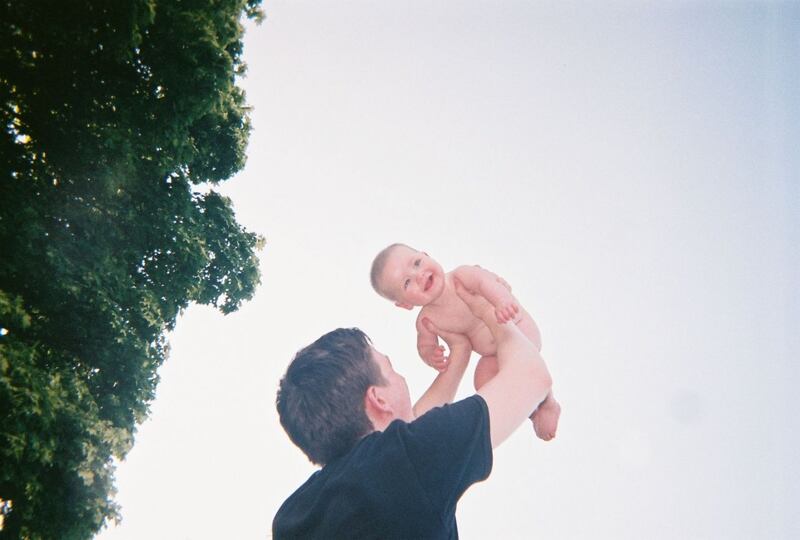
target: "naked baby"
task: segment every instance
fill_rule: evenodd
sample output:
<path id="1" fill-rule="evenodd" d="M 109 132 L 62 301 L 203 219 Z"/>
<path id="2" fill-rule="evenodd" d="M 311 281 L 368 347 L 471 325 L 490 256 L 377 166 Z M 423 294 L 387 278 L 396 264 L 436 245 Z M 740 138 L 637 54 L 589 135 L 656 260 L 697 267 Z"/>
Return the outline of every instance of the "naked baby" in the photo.
<path id="1" fill-rule="evenodd" d="M 396 306 L 410 310 L 415 306 L 422 306 L 416 322 L 418 353 L 427 364 L 441 371 L 447 369 L 447 360 L 436 332 L 460 334 L 468 338 L 474 351 L 482 356 L 475 370 L 474 383 L 477 390 L 497 373 L 496 348 L 491 334 L 485 324 L 473 315 L 456 293 L 454 279 L 458 279 L 468 290 L 479 291 L 494 307 L 498 323 L 514 322 L 537 348 L 541 350 L 541 336 L 536 323 L 514 298 L 507 283 L 494 274 L 477 266 L 462 266 L 446 273 L 438 263 L 425 253 L 403 244 L 392 244 L 380 252 L 373 262 L 371 273 L 372 287 L 382 296 L 394 302 Z M 555 437 L 560 413 L 560 406 L 550 393 L 532 414 L 531 418 L 536 435 L 546 441 Z"/>

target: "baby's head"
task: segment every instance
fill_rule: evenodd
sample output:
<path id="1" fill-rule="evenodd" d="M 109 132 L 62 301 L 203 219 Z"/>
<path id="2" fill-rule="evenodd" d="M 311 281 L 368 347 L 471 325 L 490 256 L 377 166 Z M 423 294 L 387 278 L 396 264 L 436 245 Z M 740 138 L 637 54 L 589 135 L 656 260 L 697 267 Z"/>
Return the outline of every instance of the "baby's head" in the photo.
<path id="1" fill-rule="evenodd" d="M 418 251 L 404 244 L 395 243 L 382 250 L 374 259 L 371 270 L 371 283 L 376 292 L 382 296 L 394 302 L 396 306 L 410 310 L 414 306 L 423 306 L 437 299 L 445 289 L 445 275 L 441 266 L 424 252 Z"/>

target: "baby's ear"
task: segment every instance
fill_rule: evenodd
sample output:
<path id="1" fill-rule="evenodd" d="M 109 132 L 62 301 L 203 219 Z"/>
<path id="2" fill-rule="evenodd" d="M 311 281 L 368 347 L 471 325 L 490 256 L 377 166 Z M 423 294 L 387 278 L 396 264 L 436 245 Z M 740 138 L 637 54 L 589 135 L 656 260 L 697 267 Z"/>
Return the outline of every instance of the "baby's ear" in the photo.
<path id="1" fill-rule="evenodd" d="M 404 302 L 395 302 L 395 305 L 398 307 L 403 308 L 409 310 L 410 310 L 414 307 L 412 305 Z"/>

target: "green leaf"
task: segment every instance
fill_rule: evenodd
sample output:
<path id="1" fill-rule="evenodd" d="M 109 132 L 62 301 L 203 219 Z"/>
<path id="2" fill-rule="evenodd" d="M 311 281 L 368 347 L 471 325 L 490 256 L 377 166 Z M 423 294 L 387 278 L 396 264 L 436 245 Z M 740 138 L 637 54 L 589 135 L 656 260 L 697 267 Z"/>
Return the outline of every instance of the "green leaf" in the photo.
<path id="1" fill-rule="evenodd" d="M 252 296 L 260 280 L 255 252 L 261 238 L 238 225 L 229 200 L 212 191 L 198 195 L 195 185 L 224 181 L 243 167 L 250 126 L 243 92 L 234 83 L 243 69 L 241 16 L 261 17 L 260 0 L 169 2 L 146 0 L 47 2 L 0 2 L 0 168 L 0 372 L 0 500 L 14 502 L 0 532 L 0 538 L 91 538 L 105 523 L 120 516 L 113 495 L 113 456 L 122 459 L 132 445 L 137 424 L 146 418 L 158 384 L 157 371 L 169 352 L 165 335 L 191 301 L 213 305 L 228 314 Z"/>

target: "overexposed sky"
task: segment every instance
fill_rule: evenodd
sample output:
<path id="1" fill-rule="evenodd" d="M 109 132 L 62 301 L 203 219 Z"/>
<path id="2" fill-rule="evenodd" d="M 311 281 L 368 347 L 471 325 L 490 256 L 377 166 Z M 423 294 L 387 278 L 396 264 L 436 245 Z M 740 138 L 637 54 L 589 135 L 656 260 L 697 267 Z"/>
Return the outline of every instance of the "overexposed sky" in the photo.
<path id="1" fill-rule="evenodd" d="M 138 431 L 136 445 L 116 474 L 124 522 L 98 535 L 99 540 L 266 538 L 277 506 L 315 470 L 281 431 L 273 405 L 277 383 L 295 351 L 336 326 L 359 326 L 406 376 L 415 399 L 435 374 L 416 357 L 414 315 L 379 298 L 369 287 L 368 266 L 379 249 L 398 240 L 426 250 L 446 267 L 478 263 L 504 276 L 543 330 L 543 350 L 563 412 L 557 440 L 543 444 L 526 424 L 496 452 L 492 476 L 466 493 L 457 513 L 461 538 L 784 539 L 800 537 L 798 385 L 800 242 L 800 4 L 769 2 L 312 2 L 267 0 L 263 25 L 248 27 L 244 50 L 249 72 L 244 82 L 254 125 L 245 170 L 221 188 L 234 200 L 240 222 L 268 239 L 261 261 L 263 283 L 254 299 L 228 318 L 204 307 L 191 307 L 178 323 L 150 419 Z"/>

